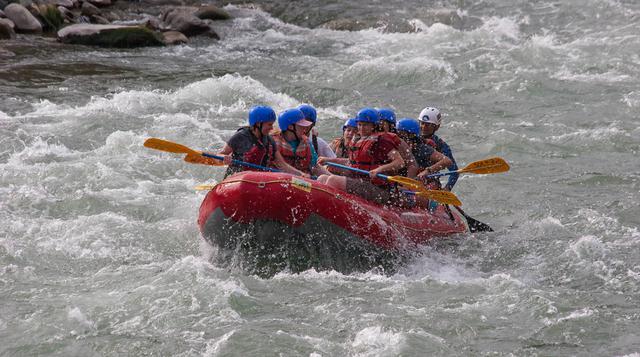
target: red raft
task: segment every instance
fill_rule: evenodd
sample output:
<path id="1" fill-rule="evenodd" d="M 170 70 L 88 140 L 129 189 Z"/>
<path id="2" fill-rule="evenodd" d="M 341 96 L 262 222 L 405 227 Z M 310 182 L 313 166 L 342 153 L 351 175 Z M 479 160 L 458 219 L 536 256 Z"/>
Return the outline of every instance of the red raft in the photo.
<path id="1" fill-rule="evenodd" d="M 262 275 L 269 275 L 284 269 L 299 271 L 311 268 L 322 269 L 332 269 L 347 273 L 375 268 L 392 269 L 398 259 L 415 250 L 417 246 L 437 237 L 445 237 L 470 231 L 467 222 L 457 210 L 441 205 L 433 212 L 426 210 L 382 206 L 311 180 L 304 179 L 283 173 L 245 171 L 229 177 L 214 187 L 206 196 L 200 207 L 198 222 L 203 238 L 217 249 L 218 256 L 222 261 L 238 263 L 243 269 Z"/>

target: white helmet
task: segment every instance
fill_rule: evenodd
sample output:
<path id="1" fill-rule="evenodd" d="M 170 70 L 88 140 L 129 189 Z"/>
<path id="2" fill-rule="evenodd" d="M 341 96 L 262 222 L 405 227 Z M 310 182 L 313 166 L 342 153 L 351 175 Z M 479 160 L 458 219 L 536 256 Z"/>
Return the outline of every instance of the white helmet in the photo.
<path id="1" fill-rule="evenodd" d="M 420 113 L 418 117 L 418 121 L 425 123 L 431 123 L 436 125 L 440 125 L 441 123 L 441 116 L 440 112 L 437 108 L 431 107 L 425 107 Z"/>

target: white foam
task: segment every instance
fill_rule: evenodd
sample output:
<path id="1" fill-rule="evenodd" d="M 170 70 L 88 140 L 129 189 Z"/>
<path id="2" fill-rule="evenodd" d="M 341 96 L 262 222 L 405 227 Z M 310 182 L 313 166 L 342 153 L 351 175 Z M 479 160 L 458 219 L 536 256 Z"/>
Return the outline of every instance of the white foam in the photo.
<path id="1" fill-rule="evenodd" d="M 552 142 L 559 143 L 576 140 L 583 141 L 591 145 L 594 141 L 599 142 L 610 142 L 612 138 L 623 136 L 631 136 L 626 131 L 617 127 L 618 123 L 613 122 L 609 126 L 590 129 L 579 129 L 572 132 L 559 135 L 550 136 L 549 138 Z"/>
<path id="2" fill-rule="evenodd" d="M 606 246 L 602 242 L 600 238 L 592 235 L 588 235 L 579 238 L 578 240 L 570 244 L 569 249 L 579 258 L 583 260 L 601 260 L 606 256 L 607 250 Z"/>
<path id="3" fill-rule="evenodd" d="M 110 97 L 93 97 L 86 105 L 73 108 L 65 104 L 55 104 L 45 100 L 33 105 L 35 111 L 19 116 L 23 118 L 39 117 L 84 118 L 88 116 L 96 116 L 111 115 L 118 113 L 144 118 L 177 113 L 182 115 L 182 120 L 190 122 L 201 128 L 210 128 L 202 118 L 210 114 L 225 114 L 233 116 L 235 112 L 242 111 L 242 118 L 246 117 L 246 110 L 257 103 L 261 103 L 273 106 L 277 110 L 299 105 L 297 101 L 285 94 L 275 93 L 256 80 L 248 76 L 242 76 L 235 74 L 228 74 L 221 77 L 210 78 L 192 83 L 175 91 L 144 91 L 136 90 L 119 92 Z"/>
<path id="4" fill-rule="evenodd" d="M 96 324 L 92 320 L 88 319 L 84 313 L 78 307 L 74 307 L 68 311 L 68 318 L 77 322 L 81 324 L 82 326 L 83 327 L 91 329 L 95 329 L 96 328 Z"/>
<path id="5" fill-rule="evenodd" d="M 566 67 L 553 74 L 550 77 L 554 79 L 571 81 L 584 82 L 614 83 L 627 82 L 636 78 L 629 75 L 621 73 L 615 70 L 607 71 L 603 73 L 581 73 L 583 69 L 571 69 Z"/>
<path id="6" fill-rule="evenodd" d="M 7 163 L 12 166 L 21 166 L 25 164 L 47 163 L 53 161 L 58 161 L 78 157 L 79 153 L 71 150 L 61 144 L 54 144 L 44 140 L 40 137 L 36 137 L 35 140 L 30 143 L 19 152 L 15 152 L 10 155 Z"/>
<path id="7" fill-rule="evenodd" d="M 484 20 L 483 25 L 478 29 L 473 31 L 479 33 L 487 33 L 492 35 L 496 41 L 506 39 L 515 41 L 520 39 L 520 34 L 519 25 L 517 21 L 511 18 L 491 17 Z"/>
<path id="8" fill-rule="evenodd" d="M 379 57 L 371 59 L 358 61 L 351 65 L 343 74 L 342 76 L 362 82 L 377 82 L 385 78 L 403 79 L 413 81 L 419 81 L 424 80 L 433 82 L 439 86 L 445 86 L 454 84 L 458 76 L 450 63 L 442 60 L 425 57 L 404 58 L 403 56 L 394 55 L 389 57 Z"/>
<path id="9" fill-rule="evenodd" d="M 394 355 L 398 353 L 400 348 L 406 339 L 403 333 L 398 333 L 391 331 L 386 331 L 380 326 L 371 326 L 358 331 L 351 344 L 352 349 L 356 356 L 369 356 L 390 355 Z"/>
<path id="10" fill-rule="evenodd" d="M 221 350 L 230 338 L 235 334 L 236 330 L 231 330 L 219 338 L 210 340 L 207 344 L 206 348 L 203 354 L 205 356 L 218 356 Z"/>
<path id="11" fill-rule="evenodd" d="M 640 91 L 632 91 L 623 96 L 623 98 L 621 101 L 631 108 L 636 108 L 640 107 Z"/>

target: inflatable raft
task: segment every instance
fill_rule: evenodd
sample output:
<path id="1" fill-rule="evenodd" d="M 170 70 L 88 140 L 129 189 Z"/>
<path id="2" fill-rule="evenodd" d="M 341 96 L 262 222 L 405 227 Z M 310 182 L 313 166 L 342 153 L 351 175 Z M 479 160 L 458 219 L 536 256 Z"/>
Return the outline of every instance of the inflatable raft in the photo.
<path id="1" fill-rule="evenodd" d="M 465 218 L 455 209 L 440 205 L 433 211 L 415 208 L 405 208 L 382 206 L 317 182 L 283 173 L 245 171 L 227 178 L 208 192 L 200 207 L 198 222 L 203 238 L 216 249 L 217 258 L 225 262 L 233 262 L 249 272 L 267 276 L 281 270 L 302 271 L 310 268 L 335 270 L 345 273 L 375 268 L 392 269 L 399 259 L 416 250 L 418 246 L 431 240 L 470 231 Z"/>

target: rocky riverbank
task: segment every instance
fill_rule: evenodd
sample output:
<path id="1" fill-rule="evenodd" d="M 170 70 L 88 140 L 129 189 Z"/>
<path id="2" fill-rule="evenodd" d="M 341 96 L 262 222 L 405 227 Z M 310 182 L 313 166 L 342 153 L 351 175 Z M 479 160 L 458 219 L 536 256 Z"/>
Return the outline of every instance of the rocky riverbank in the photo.
<path id="1" fill-rule="evenodd" d="M 220 39 L 215 29 L 215 22 L 232 19 L 228 12 L 213 4 L 202 5 L 170 0 L 133 1 L 119 0 L 23 0 L 9 3 L 4 0 L 0 0 L 0 40 L 16 39 L 16 33 L 28 34 L 32 36 L 56 36 L 59 41 L 65 43 L 104 47 L 128 48 L 148 46 L 161 46 L 188 43 L 191 36 L 205 36 L 214 40 Z"/>

